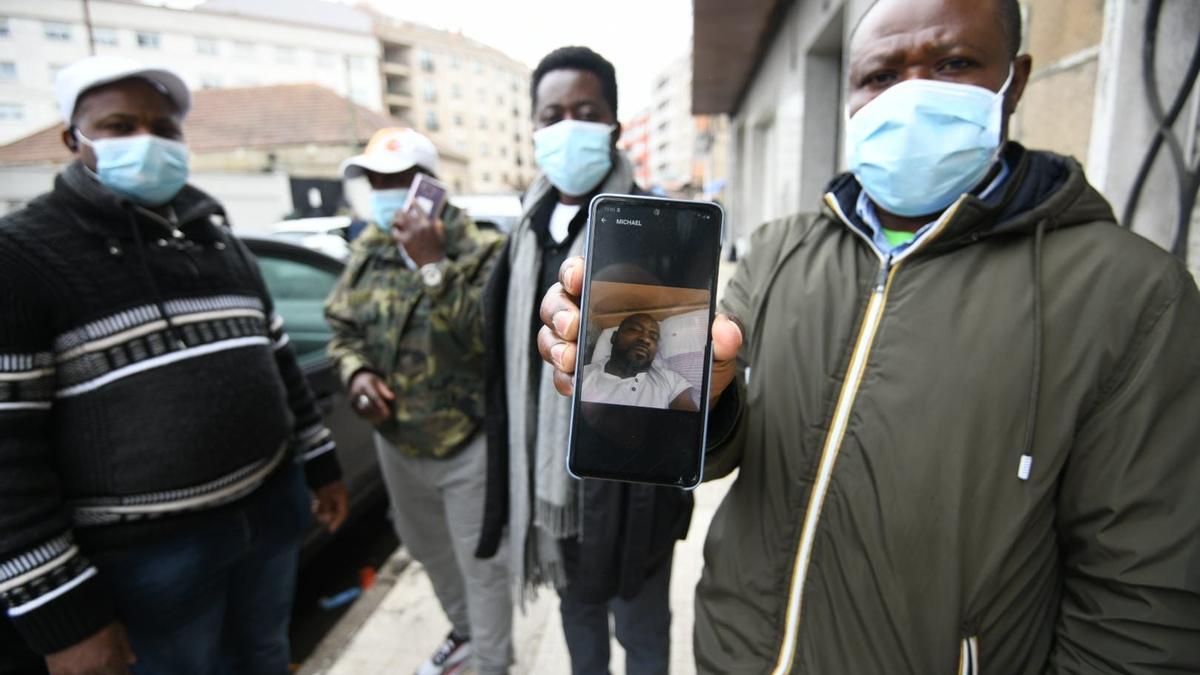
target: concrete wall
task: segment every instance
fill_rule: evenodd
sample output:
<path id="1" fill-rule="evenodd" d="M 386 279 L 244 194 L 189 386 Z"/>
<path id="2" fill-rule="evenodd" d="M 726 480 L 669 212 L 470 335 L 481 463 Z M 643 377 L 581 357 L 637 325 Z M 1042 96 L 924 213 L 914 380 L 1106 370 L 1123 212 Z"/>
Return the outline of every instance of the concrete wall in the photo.
<path id="1" fill-rule="evenodd" d="M 1027 0 L 1023 5 L 1025 36 L 1023 50 L 1033 56 L 1034 66 L 1024 97 L 1011 123 L 1011 136 L 1032 148 L 1046 149 L 1075 157 L 1086 165 L 1091 135 L 1091 126 L 1096 94 L 1099 55 L 1104 26 L 1104 0 Z"/>
<path id="2" fill-rule="evenodd" d="M 823 0 L 819 2 L 798 1 L 792 4 L 732 120 L 731 180 L 728 195 L 729 232 L 736 242 L 765 221 L 798 212 L 818 210 L 825 185 L 844 164 L 841 148 L 841 132 L 844 114 L 842 83 L 843 46 L 857 18 L 870 4 L 870 0 Z"/>

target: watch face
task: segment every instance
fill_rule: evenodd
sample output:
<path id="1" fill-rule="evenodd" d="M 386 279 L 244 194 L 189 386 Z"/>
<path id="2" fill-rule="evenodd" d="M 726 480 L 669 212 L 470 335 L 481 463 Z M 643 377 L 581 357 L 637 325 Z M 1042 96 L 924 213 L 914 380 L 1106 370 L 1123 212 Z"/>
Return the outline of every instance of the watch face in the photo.
<path id="1" fill-rule="evenodd" d="M 442 280 L 442 272 L 440 268 L 433 264 L 428 264 L 421 267 L 420 272 L 424 283 L 428 286 L 436 286 L 440 284 Z"/>

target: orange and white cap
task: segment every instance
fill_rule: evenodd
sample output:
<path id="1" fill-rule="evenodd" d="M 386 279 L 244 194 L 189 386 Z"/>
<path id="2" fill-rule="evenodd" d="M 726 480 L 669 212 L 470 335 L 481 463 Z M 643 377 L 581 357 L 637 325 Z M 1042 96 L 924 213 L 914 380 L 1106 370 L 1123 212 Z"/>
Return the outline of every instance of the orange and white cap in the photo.
<path id="1" fill-rule="evenodd" d="M 431 173 L 436 173 L 438 161 L 438 152 L 431 140 L 412 129 L 395 127 L 381 129 L 372 136 L 363 153 L 345 160 L 341 166 L 341 173 L 346 179 L 363 175 L 366 170 L 387 174 L 403 172 L 415 166 L 419 166 Z"/>

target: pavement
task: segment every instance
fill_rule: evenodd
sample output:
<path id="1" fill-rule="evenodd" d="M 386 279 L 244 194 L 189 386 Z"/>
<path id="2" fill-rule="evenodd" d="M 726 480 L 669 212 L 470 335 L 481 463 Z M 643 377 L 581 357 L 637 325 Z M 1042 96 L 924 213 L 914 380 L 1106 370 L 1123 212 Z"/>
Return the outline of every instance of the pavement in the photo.
<path id="1" fill-rule="evenodd" d="M 440 608 L 423 568 L 401 548 L 385 570 L 376 586 L 363 596 L 298 673 L 302 675 L 401 675 L 414 672 L 451 630 Z M 689 675 L 695 672 L 692 650 L 694 590 L 703 564 L 702 546 L 713 514 L 731 483 L 732 477 L 703 485 L 696 490 L 696 506 L 688 538 L 678 544 L 674 558 L 670 599 L 673 618 L 671 634 L 671 672 L 675 675 Z M 557 595 L 551 589 L 542 589 L 524 611 L 516 610 L 514 625 L 514 646 L 516 661 L 511 675 L 556 675 L 570 673 L 569 658 L 561 627 Z M 623 652 L 614 638 L 611 669 L 613 675 L 625 675 Z"/>

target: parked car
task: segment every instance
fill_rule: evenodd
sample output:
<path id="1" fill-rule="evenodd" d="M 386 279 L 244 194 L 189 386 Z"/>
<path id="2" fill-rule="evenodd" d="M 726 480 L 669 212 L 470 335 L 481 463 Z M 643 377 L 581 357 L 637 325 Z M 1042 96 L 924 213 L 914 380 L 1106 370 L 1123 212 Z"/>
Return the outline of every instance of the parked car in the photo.
<path id="1" fill-rule="evenodd" d="M 286 220 L 272 225 L 269 229 L 270 237 L 283 240 L 324 253 L 339 260 L 345 260 L 349 255 L 349 235 L 352 219 L 348 216 L 331 216 Z"/>
<path id="2" fill-rule="evenodd" d="M 350 499 L 350 520 L 359 517 L 369 509 L 382 504 L 386 497 L 374 450 L 371 427 L 352 412 L 334 363 L 326 351 L 333 332 L 324 319 L 323 305 L 345 266 L 341 260 L 302 245 L 271 237 L 241 236 L 243 240 L 256 257 L 277 312 L 284 319 L 286 331 L 327 425 L 333 434 Z M 302 557 L 307 558 L 330 538 L 315 524 L 306 535 Z"/>
<path id="3" fill-rule="evenodd" d="M 520 221 L 522 214 L 522 206 L 519 196 L 515 194 L 468 194 L 450 196 L 451 203 L 467 212 L 480 227 L 490 227 L 506 234 L 512 231 Z"/>

